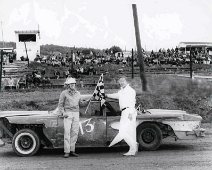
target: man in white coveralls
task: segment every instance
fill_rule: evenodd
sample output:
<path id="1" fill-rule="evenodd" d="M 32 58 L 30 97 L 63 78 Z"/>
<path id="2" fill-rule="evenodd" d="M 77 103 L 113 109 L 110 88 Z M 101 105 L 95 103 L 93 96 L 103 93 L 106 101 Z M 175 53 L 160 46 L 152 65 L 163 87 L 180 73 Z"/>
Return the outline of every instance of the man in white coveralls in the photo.
<path id="1" fill-rule="evenodd" d="M 126 156 L 133 156 L 137 153 L 138 147 L 138 145 L 136 141 L 136 119 L 137 113 L 135 108 L 136 100 L 136 94 L 135 90 L 131 87 L 130 86 L 125 77 L 121 77 L 123 78 L 120 78 L 118 82 L 119 82 L 121 89 L 117 92 L 119 93 L 109 94 L 105 96 L 111 98 L 119 99 L 119 105 L 122 112 L 121 115 L 120 123 L 119 127 L 119 131 L 117 135 L 113 140 L 109 146 L 110 147 L 114 145 L 124 139 L 127 144 L 128 144 L 130 148 L 128 152 L 123 155 Z"/>

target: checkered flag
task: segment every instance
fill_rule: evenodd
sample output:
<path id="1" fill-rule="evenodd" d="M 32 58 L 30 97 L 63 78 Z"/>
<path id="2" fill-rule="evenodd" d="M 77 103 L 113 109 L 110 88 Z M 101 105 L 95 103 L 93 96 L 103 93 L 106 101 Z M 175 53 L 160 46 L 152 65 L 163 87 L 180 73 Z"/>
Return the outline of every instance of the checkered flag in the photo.
<path id="1" fill-rule="evenodd" d="M 105 102 L 105 98 L 104 87 L 103 78 L 103 74 L 101 74 L 101 75 L 98 82 L 93 94 L 94 99 L 101 101 L 101 106 L 103 106 Z"/>

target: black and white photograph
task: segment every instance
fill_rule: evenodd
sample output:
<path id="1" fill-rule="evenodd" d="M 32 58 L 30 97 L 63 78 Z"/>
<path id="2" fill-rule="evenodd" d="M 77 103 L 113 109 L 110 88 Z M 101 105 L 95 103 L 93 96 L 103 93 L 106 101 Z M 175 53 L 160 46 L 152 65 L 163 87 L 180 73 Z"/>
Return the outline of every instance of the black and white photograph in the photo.
<path id="1" fill-rule="evenodd" d="M 212 21 L 212 0 L 206 0 L 63 0 L 0 0 L 0 170 L 137 170 L 212 170 Z"/>

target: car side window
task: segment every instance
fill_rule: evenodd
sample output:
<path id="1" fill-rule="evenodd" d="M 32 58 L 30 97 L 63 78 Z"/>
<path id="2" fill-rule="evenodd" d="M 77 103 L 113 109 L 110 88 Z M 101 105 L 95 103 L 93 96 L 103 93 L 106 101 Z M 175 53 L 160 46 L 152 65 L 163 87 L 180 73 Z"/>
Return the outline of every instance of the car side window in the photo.
<path id="1" fill-rule="evenodd" d="M 114 101 L 109 101 L 111 102 L 107 102 L 105 103 L 106 107 L 106 115 L 109 116 L 120 116 L 121 114 L 121 113 L 118 102 Z"/>
<path id="2" fill-rule="evenodd" d="M 84 117 L 91 116 L 103 116 L 103 113 L 100 106 L 100 102 L 98 101 L 91 101 L 89 105 L 85 107 L 81 107 L 80 110 L 80 116 Z"/>

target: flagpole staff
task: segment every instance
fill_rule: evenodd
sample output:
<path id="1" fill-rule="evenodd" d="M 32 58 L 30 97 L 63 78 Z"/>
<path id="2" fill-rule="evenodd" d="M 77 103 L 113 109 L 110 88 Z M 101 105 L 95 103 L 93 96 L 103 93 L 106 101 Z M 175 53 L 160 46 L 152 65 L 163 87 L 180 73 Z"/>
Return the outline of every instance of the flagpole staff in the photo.
<path id="1" fill-rule="evenodd" d="M 87 111 L 91 101 L 90 99 L 89 102 L 86 108 L 85 113 L 85 115 Z"/>
<path id="2" fill-rule="evenodd" d="M 85 115 L 87 111 L 91 101 L 90 99 L 89 102 L 86 108 L 85 113 Z M 93 91 L 93 93 L 91 99 L 93 97 L 94 93 Z M 97 87 L 97 86 L 96 85 L 96 87 Z M 95 87 L 95 89 L 96 89 L 96 88 Z"/>

